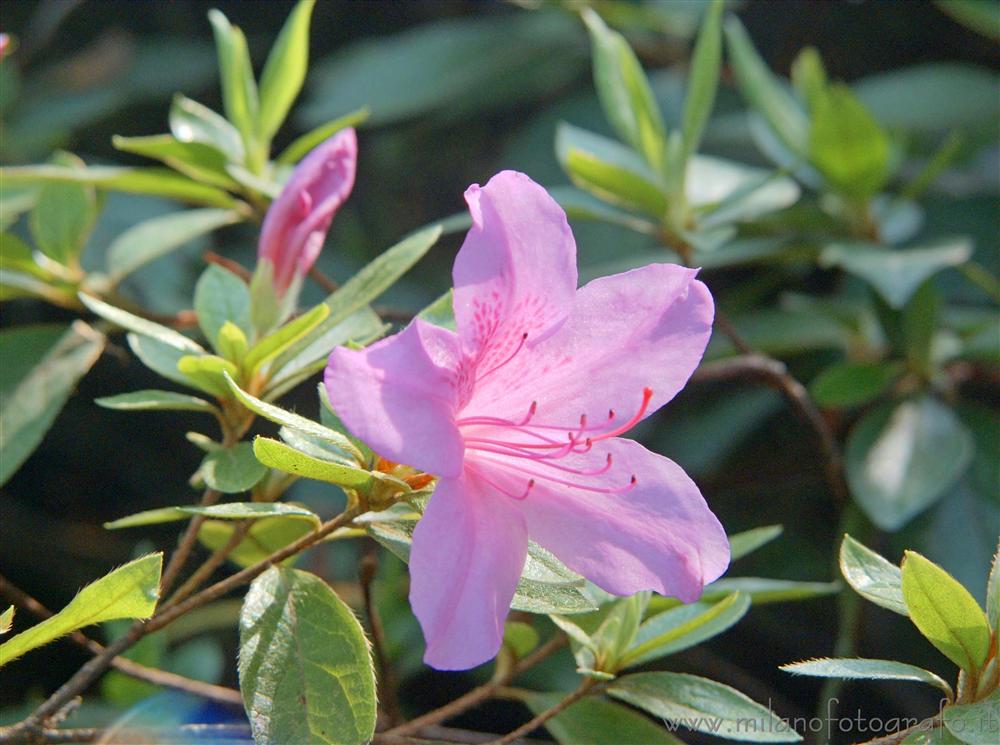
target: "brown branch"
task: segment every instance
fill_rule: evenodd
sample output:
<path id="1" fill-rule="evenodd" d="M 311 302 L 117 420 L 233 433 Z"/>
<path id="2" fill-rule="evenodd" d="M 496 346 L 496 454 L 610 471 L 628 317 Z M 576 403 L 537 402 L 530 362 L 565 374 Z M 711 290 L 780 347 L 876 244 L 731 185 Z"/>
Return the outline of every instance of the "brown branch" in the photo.
<path id="1" fill-rule="evenodd" d="M 165 735 L 174 735 L 181 734 L 199 736 L 206 735 L 229 736 L 249 735 L 250 729 L 248 724 L 187 724 L 169 728 L 157 727 L 141 727 L 137 730 L 145 737 L 141 738 L 144 742 L 150 736 L 159 732 Z M 66 729 L 46 729 L 36 734 L 33 743 L 43 743 L 50 745 L 61 743 L 87 743 L 99 741 L 109 731 L 101 728 L 68 728 Z M 12 742 L 29 742 L 26 740 L 19 741 L 4 739 L 5 731 L 0 729 L 0 743 Z M 116 736 L 115 741 L 120 741 Z"/>
<path id="2" fill-rule="evenodd" d="M 252 273 L 236 261 L 227 258 L 211 250 L 208 250 L 203 253 L 203 258 L 207 263 L 216 264 L 228 270 L 248 283 L 252 280 Z"/>
<path id="3" fill-rule="evenodd" d="M 758 381 L 780 392 L 800 416 L 815 432 L 820 442 L 823 453 L 826 479 L 837 504 L 842 507 L 848 503 L 848 492 L 843 473 L 843 460 L 839 445 L 830 427 L 812 400 L 803 384 L 789 374 L 784 363 L 760 354 L 752 353 L 704 364 L 692 375 L 692 382 L 709 383 L 742 380 Z"/>
<path id="4" fill-rule="evenodd" d="M 439 724 L 493 697 L 497 691 L 525 671 L 533 667 L 566 645 L 566 637 L 560 632 L 516 664 L 505 674 L 472 690 L 447 704 L 412 720 L 389 730 L 384 734 L 395 735 L 407 735 L 419 732 L 426 727 Z"/>
<path id="5" fill-rule="evenodd" d="M 189 522 L 161 577 L 160 590 L 160 597 L 164 597 L 172 587 L 195 545 L 199 531 L 206 518 L 204 515 L 195 515 Z M 221 496 L 220 492 L 209 488 L 204 493 L 200 503 L 203 507 L 215 504 Z"/>
<path id="6" fill-rule="evenodd" d="M 161 612 L 178 603 L 200 588 L 214 572 L 229 556 L 244 539 L 252 524 L 251 520 L 245 520 L 238 523 L 226 544 L 215 550 L 198 568 L 171 596 L 160 608 Z"/>
<path id="7" fill-rule="evenodd" d="M 128 676 L 157 685 L 190 693 L 211 700 L 227 704 L 242 705 L 242 698 L 237 690 L 192 679 L 166 671 L 146 666 L 123 657 L 117 657 L 111 661 L 110 666 Z M 50 610 L 0 574 L 0 594 L 8 598 L 19 607 L 44 620 L 54 615 Z M 77 630 L 69 634 L 69 638 L 76 644 L 96 656 L 106 651 L 104 646 Z"/>
<path id="8" fill-rule="evenodd" d="M 388 654 L 383 625 L 373 598 L 373 582 L 378 566 L 377 548 L 370 543 L 359 563 L 359 577 L 363 596 L 365 612 L 367 618 L 379 671 L 380 691 L 379 696 L 391 726 L 402 722 L 398 701 L 395 677 Z"/>
<path id="9" fill-rule="evenodd" d="M 550 720 L 575 703 L 589 694 L 592 688 L 597 684 L 593 678 L 584 678 L 579 687 L 550 708 L 542 712 L 521 726 L 504 736 L 493 741 L 487 745 L 509 745 L 525 735 L 530 733 Z"/>
<path id="10" fill-rule="evenodd" d="M 309 270 L 308 275 L 311 279 L 325 291 L 331 294 L 339 289 L 340 285 L 334 280 L 314 266 Z"/>

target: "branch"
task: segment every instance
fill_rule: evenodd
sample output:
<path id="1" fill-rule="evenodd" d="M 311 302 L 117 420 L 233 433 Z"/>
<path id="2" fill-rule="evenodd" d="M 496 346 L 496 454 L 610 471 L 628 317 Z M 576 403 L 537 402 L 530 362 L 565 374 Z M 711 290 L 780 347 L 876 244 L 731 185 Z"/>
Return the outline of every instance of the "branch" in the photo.
<path id="1" fill-rule="evenodd" d="M 465 711 L 494 696 L 497 691 L 523 672 L 533 667 L 566 645 L 566 637 L 560 632 L 515 665 L 505 674 L 472 690 L 447 704 L 401 725 L 386 731 L 385 735 L 407 735 L 414 734 L 432 725 L 436 725 Z"/>
<path id="2" fill-rule="evenodd" d="M 595 686 L 596 682 L 593 678 L 584 678 L 579 687 L 573 692 L 569 694 L 552 707 L 542 712 L 523 725 L 504 736 L 495 740 L 487 745 L 509 745 L 521 737 L 530 733 L 559 714 L 570 706 L 589 694 L 590 690 Z"/>
<path id="3" fill-rule="evenodd" d="M 402 720 L 398 703 L 395 678 L 387 650 L 383 625 L 373 598 L 373 582 L 378 566 L 378 556 L 374 546 L 370 543 L 359 564 L 359 576 L 364 602 L 365 613 L 367 618 L 379 671 L 380 691 L 380 698 L 391 725 L 396 725 Z"/>
<path id="4" fill-rule="evenodd" d="M 848 503 L 848 493 L 843 474 L 843 458 L 835 436 L 821 413 L 813 402 L 803 384 L 790 375 L 784 363 L 758 353 L 748 353 L 740 356 L 707 363 L 701 366 L 692 377 L 692 382 L 700 383 L 739 380 L 747 380 L 760 382 L 780 392 L 801 417 L 815 432 L 820 441 L 825 461 L 826 480 L 838 505 L 842 507 Z"/>
<path id="5" fill-rule="evenodd" d="M 161 612 L 178 603 L 200 588 L 214 572 L 229 556 L 244 539 L 252 524 L 251 520 L 243 520 L 236 525 L 227 543 L 215 550 L 205 561 L 173 594 L 159 610 Z"/>
<path id="6" fill-rule="evenodd" d="M 172 587 L 195 545 L 199 531 L 206 518 L 204 515 L 195 515 L 189 522 L 161 577 L 160 590 L 160 597 L 164 597 Z M 209 488 L 204 493 L 200 503 L 201 506 L 209 506 L 216 503 L 221 496 L 220 492 Z"/>

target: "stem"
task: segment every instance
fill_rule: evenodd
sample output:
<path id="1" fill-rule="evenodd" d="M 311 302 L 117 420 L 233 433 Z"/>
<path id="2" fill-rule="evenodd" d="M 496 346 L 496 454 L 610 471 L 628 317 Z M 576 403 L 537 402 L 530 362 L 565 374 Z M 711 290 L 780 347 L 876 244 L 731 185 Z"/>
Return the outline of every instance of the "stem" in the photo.
<path id="1" fill-rule="evenodd" d="M 956 267 L 964 277 L 983 291 L 995 302 L 1000 302 L 1000 280 L 980 264 L 974 261 L 968 261 Z"/>
<path id="2" fill-rule="evenodd" d="M 569 694 L 548 710 L 542 712 L 523 725 L 504 736 L 493 741 L 488 745 L 508 745 L 521 737 L 530 733 L 554 717 L 579 700 L 586 696 L 597 682 L 591 678 L 584 678 L 579 687 L 573 692 Z"/>
<path id="3" fill-rule="evenodd" d="M 331 278 L 314 266 L 309 270 L 308 275 L 317 285 L 325 291 L 332 294 L 338 290 L 340 286 L 336 281 Z"/>
<path id="4" fill-rule="evenodd" d="M 898 745 L 904 741 L 908 736 L 917 732 L 928 732 L 938 727 L 942 726 L 942 718 L 940 714 L 921 721 L 917 724 L 889 735 L 881 736 L 867 741 L 859 745 Z"/>
<path id="5" fill-rule="evenodd" d="M 226 544 L 214 551 L 205 561 L 172 595 L 160 608 L 161 612 L 171 607 L 184 599 L 201 587 L 204 583 L 241 543 L 252 525 L 252 520 L 239 521 Z"/>
<path id="6" fill-rule="evenodd" d="M 160 597 L 164 596 L 172 587 L 195 545 L 199 531 L 206 518 L 204 515 L 196 515 L 189 522 L 178 544 L 178 548 L 173 553 L 161 577 L 160 590 Z M 221 498 L 221 493 L 209 488 L 203 495 L 200 505 L 204 507 L 215 504 Z"/>
<path id="7" fill-rule="evenodd" d="M 383 707 L 388 717 L 390 725 L 395 725 L 402 721 L 398 701 L 395 678 L 388 654 L 383 625 L 373 598 L 373 582 L 378 566 L 378 555 L 374 545 L 369 544 L 359 563 L 359 577 L 363 596 L 365 612 L 367 618 L 379 671 L 380 686 L 379 691 Z"/>
<path id="8" fill-rule="evenodd" d="M 516 664 L 505 674 L 498 678 L 475 688 L 462 696 L 441 707 L 387 731 L 385 735 L 408 735 L 417 733 L 425 727 L 438 724 L 463 712 L 494 696 L 496 692 L 520 674 L 536 665 L 566 645 L 566 637 L 560 632 Z"/>

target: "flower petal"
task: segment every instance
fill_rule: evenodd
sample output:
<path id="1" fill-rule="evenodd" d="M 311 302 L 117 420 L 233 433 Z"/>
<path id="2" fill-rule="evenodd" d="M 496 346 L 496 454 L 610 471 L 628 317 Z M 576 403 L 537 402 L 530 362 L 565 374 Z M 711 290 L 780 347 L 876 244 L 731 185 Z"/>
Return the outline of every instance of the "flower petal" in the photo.
<path id="1" fill-rule="evenodd" d="M 494 657 L 502 644 L 504 624 L 526 556 L 527 535 L 523 519 L 510 505 L 507 497 L 496 493 L 467 472 L 461 479 L 441 479 L 414 533 L 410 561 L 410 603 L 422 627 L 427 645 L 424 661 L 437 669 L 454 670 L 474 667 Z"/>
<path id="2" fill-rule="evenodd" d="M 325 382 L 331 404 L 351 433 L 366 443 L 381 456 L 443 477 L 456 477 L 462 472 L 463 443 L 454 418 L 457 394 L 458 337 L 452 332 L 417 319 L 403 331 L 359 351 L 338 347 L 331 353 L 325 373 Z"/>
<path id="3" fill-rule="evenodd" d="M 697 271 L 672 264 L 656 264 L 592 281 L 578 291 L 572 314 L 559 331 L 537 347 L 520 352 L 490 378 L 478 384 L 465 412 L 521 419 L 533 402 L 537 402 L 536 423 L 563 424 L 574 430 L 584 413 L 592 426 L 608 420 L 609 409 L 616 413 L 609 427 L 626 422 L 641 410 L 645 387 L 653 392 L 644 416 L 652 413 L 678 393 L 699 364 L 710 336 L 714 312 L 713 298 L 704 284 L 694 278 Z"/>
<path id="4" fill-rule="evenodd" d="M 546 191 L 521 172 L 505 171 L 493 177 L 485 187 L 471 186 L 464 194 L 474 222 L 455 261 L 453 275 L 455 288 L 454 303 L 457 328 L 466 354 L 473 358 L 481 376 L 510 356 L 523 343 L 525 333 L 530 347 L 558 328 L 570 311 L 577 282 L 576 246 L 564 212 Z"/>
<path id="5" fill-rule="evenodd" d="M 612 468 L 600 475 L 571 475 L 544 465 L 511 458 L 487 472 L 491 476 L 502 468 L 509 484 L 512 478 L 535 478 L 532 488 L 518 505 L 526 518 L 531 539 L 548 549 L 570 568 L 613 594 L 628 595 L 647 589 L 691 603 L 699 597 L 704 585 L 720 577 L 729 563 L 729 545 L 724 530 L 695 485 L 678 465 L 628 439 L 615 438 L 598 443 L 586 454 L 572 454 L 558 461 L 559 466 L 593 473 L 605 466 L 609 452 L 612 457 Z M 556 479 L 614 493 L 602 493 L 559 484 Z M 484 467 L 480 456 L 469 454 L 477 469 Z M 637 478 L 633 488 L 627 488 L 633 474 Z"/>
<path id="6" fill-rule="evenodd" d="M 273 202 L 264 219 L 258 249 L 258 257 L 273 262 L 275 283 L 280 292 L 284 292 L 295 276 L 307 273 L 318 256 L 335 213 L 351 193 L 355 178 L 357 154 L 357 141 L 355 131 L 349 128 L 341 131 L 315 148 L 296 166 L 278 198 Z"/>

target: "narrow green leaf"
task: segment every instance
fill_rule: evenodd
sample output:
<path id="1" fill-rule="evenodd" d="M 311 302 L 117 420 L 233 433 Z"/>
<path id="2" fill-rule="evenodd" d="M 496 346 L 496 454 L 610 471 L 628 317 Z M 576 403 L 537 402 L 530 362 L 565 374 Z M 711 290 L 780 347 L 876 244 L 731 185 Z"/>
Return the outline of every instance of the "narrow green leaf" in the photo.
<path id="1" fill-rule="evenodd" d="M 907 736 L 903 741 L 901 745 L 962 745 L 963 741 L 955 737 L 946 727 L 942 724 L 925 728 L 921 728 Z"/>
<path id="2" fill-rule="evenodd" d="M 12 605 L 0 614 L 0 635 L 9 633 L 12 628 L 15 611 L 15 607 Z"/>
<path id="3" fill-rule="evenodd" d="M 973 675 L 980 669 L 989 654 L 991 639 L 991 630 L 985 614 L 968 591 L 943 569 L 916 552 L 906 550 L 902 566 L 902 589 L 911 620 L 925 637 L 939 650 L 961 668 Z"/>
<path id="4" fill-rule="evenodd" d="M 721 27 L 724 0 L 714 0 L 704 16 L 693 53 L 683 113 L 682 130 L 686 154 L 690 155 L 697 151 L 704 129 L 712 110 L 720 76 L 722 53 Z"/>
<path id="5" fill-rule="evenodd" d="M 317 458 L 295 449 L 279 441 L 264 437 L 256 437 L 253 444 L 253 452 L 257 459 L 266 466 L 307 478 L 333 483 L 346 488 L 358 490 L 367 490 L 376 477 L 372 472 L 349 466 Z M 404 482 L 399 482 L 402 491 L 410 491 Z"/>
<path id="6" fill-rule="evenodd" d="M 740 90 L 754 109 L 760 113 L 783 144 L 800 157 L 808 151 L 809 122 L 805 114 L 783 85 L 767 67 L 740 21 L 734 16 L 728 16 L 724 25 L 729 54 Z"/>
<path id="7" fill-rule="evenodd" d="M 156 390 L 144 390 L 95 399 L 95 403 L 106 408 L 125 411 L 193 411 L 219 415 L 219 410 L 214 405 L 203 399 L 197 397 L 170 391 Z"/>
<path id="8" fill-rule="evenodd" d="M 1000 731 L 1000 689 L 996 689 L 986 698 L 971 704 L 952 705 L 944 708 L 942 714 L 945 726 L 950 733 L 963 742 L 969 745 L 995 745 Z"/>
<path id="9" fill-rule="evenodd" d="M 245 332 L 238 326 L 227 319 L 220 328 L 216 342 L 216 347 L 223 357 L 238 367 L 241 365 L 249 350 L 249 344 Z"/>
<path id="10" fill-rule="evenodd" d="M 641 592 L 629 597 L 615 600 L 610 611 L 598 628 L 591 636 L 598 649 L 604 652 L 605 662 L 600 672 L 615 674 L 624 664 L 625 653 L 632 646 L 649 601 L 651 593 Z M 592 667 L 590 664 L 583 667 Z"/>
<path id="11" fill-rule="evenodd" d="M 632 152 L 612 140 L 565 123 L 560 123 L 556 136 L 556 153 L 561 165 L 575 185 L 601 199 L 634 210 L 643 212 L 659 220 L 667 211 L 667 198 L 657 176 Z"/>
<path id="12" fill-rule="evenodd" d="M 229 390 L 225 375 L 231 376 L 237 374 L 237 369 L 234 363 L 221 357 L 213 355 L 184 355 L 177 362 L 177 370 L 187 378 L 196 387 L 219 398 L 225 399 L 229 397 Z"/>
<path id="13" fill-rule="evenodd" d="M 107 269 L 112 283 L 117 283 L 137 269 L 201 236 L 224 226 L 240 222 L 242 217 L 237 211 L 224 209 L 206 208 L 173 213 L 151 219 L 133 226 L 117 237 L 108 248 Z"/>
<path id="14" fill-rule="evenodd" d="M 246 283 L 230 271 L 217 264 L 210 264 L 202 274 L 195 286 L 194 305 L 199 324 L 206 338 L 214 347 L 217 343 L 219 332 L 226 321 L 232 322 L 242 330 L 246 336 L 252 335 L 250 291 Z"/>
<path id="15" fill-rule="evenodd" d="M 683 745 L 682 741 L 671 734 L 662 726 L 630 708 L 602 698 L 585 698 L 575 703 L 543 725 L 561 745 L 622 745 L 626 743 L 649 745 Z M 564 695 L 560 693 L 543 693 L 525 692 L 522 697 L 525 704 L 537 715 L 557 705 Z"/>
<path id="16" fill-rule="evenodd" d="M 888 404 L 869 413 L 856 425 L 849 435 L 845 451 L 847 478 L 854 499 L 876 525 L 884 530 L 895 531 L 945 495 L 970 464 L 974 449 L 971 435 L 951 409 L 929 395 L 894 405 Z"/>
<path id="17" fill-rule="evenodd" d="M 284 518 L 308 521 L 314 528 L 320 526 L 319 518 L 311 511 L 303 507 L 286 503 L 233 502 L 208 506 L 197 505 L 159 508 L 145 511 L 104 523 L 103 528 L 111 530 L 186 520 L 193 515 L 203 515 L 210 518 L 235 520 L 269 518 Z"/>
<path id="18" fill-rule="evenodd" d="M 802 739 L 786 722 L 769 709 L 726 685 L 690 674 L 662 672 L 648 672 L 619 677 L 609 684 L 606 690 L 609 695 L 645 710 L 654 715 L 691 729 L 735 740 L 759 742 L 798 742 Z"/>
<path id="19" fill-rule="evenodd" d="M 418 313 L 417 317 L 423 320 L 450 330 L 455 330 L 455 320 L 453 304 L 454 294 L 452 289 L 450 289 Z"/>
<path id="20" fill-rule="evenodd" d="M 96 221 L 98 213 L 98 202 L 96 192 L 92 186 L 79 183 L 48 182 L 42 186 L 30 215 L 29 226 L 36 246 L 44 255 L 61 264 L 70 264 L 76 260 L 84 246 Z M 53 166 L 79 171 L 85 169 L 85 164 L 81 159 L 69 153 L 59 152 L 54 155 L 51 161 Z"/>
<path id="21" fill-rule="evenodd" d="M 656 615 L 644 622 L 638 631 L 633 645 L 621 661 L 622 667 L 629 667 L 646 663 L 691 647 L 722 633 L 739 621 L 751 607 L 751 596 L 739 592 L 735 592 L 714 604 L 701 602 L 679 607 Z"/>
<path id="22" fill-rule="evenodd" d="M 104 336 L 78 320 L 62 333 L 52 327 L 30 326 L 0 332 L 0 357 L 3 361 L 0 377 L 0 484 L 6 483 L 41 442 L 79 381 L 100 357 L 106 342 Z"/>
<path id="23" fill-rule="evenodd" d="M 662 166 L 666 139 L 666 129 L 656 101 L 642 67 L 628 43 L 621 34 L 608 28 L 598 14 L 586 7 L 581 14 L 591 34 L 595 85 L 605 116 L 620 138 L 643 156 L 651 167 L 657 170 Z"/>
<path id="24" fill-rule="evenodd" d="M 913 665 L 889 660 L 848 658 L 820 658 L 780 666 L 781 670 L 794 674 L 818 677 L 850 679 L 885 680 L 900 680 L 920 682 L 937 687 L 944 692 L 947 697 L 952 698 L 953 693 L 950 685 L 936 674 Z"/>
<path id="25" fill-rule="evenodd" d="M 979 0 L 935 0 L 935 4 L 943 11 L 965 26 L 995 41 L 1000 41 L 1000 8 L 995 3 L 983 2 Z"/>
<path id="26" fill-rule="evenodd" d="M 988 579 L 986 602 L 986 608 L 989 622 L 995 633 L 1000 627 L 1000 545 L 998 545 L 996 553 L 994 554 Z"/>
<path id="27" fill-rule="evenodd" d="M 0 666 L 7 664 L 25 653 L 86 626 L 105 621 L 124 618 L 145 619 L 153 615 L 157 603 L 163 554 L 155 553 L 135 560 L 115 570 L 83 588 L 69 604 L 53 616 L 14 636 L 0 646 Z"/>
<path id="28" fill-rule="evenodd" d="M 169 328 L 147 320 L 123 310 L 110 305 L 94 297 L 81 292 L 79 298 L 84 305 L 95 314 L 125 329 L 132 331 L 137 334 L 151 338 L 189 354 L 202 354 L 205 350 L 189 338 Z"/>
<path id="29" fill-rule="evenodd" d="M 329 316 L 330 312 L 329 306 L 325 304 L 320 304 L 263 338 L 252 347 L 244 362 L 246 368 L 252 374 L 263 365 L 279 356 L 297 342 L 306 336 Z"/>
<path id="30" fill-rule="evenodd" d="M 113 136 L 112 143 L 116 149 L 140 155 L 160 161 L 171 168 L 197 181 L 229 190 L 237 190 L 238 184 L 226 171 L 227 157 L 213 145 L 197 142 L 181 142 L 172 135 L 165 135 L 131 137 Z"/>
<path id="31" fill-rule="evenodd" d="M 230 448 L 221 448 L 207 455 L 203 461 L 199 472 L 209 487 L 224 493 L 240 493 L 250 489 L 267 474 L 267 468 L 256 459 L 251 444 L 247 442 L 241 442 Z"/>
<path id="32" fill-rule="evenodd" d="M 167 379 L 184 386 L 201 389 L 197 383 L 189 377 L 178 370 L 179 360 L 188 355 L 189 350 L 184 350 L 149 337 L 130 332 L 126 337 L 130 348 L 145 366 Z"/>
<path id="33" fill-rule="evenodd" d="M 253 76 L 252 66 L 245 37 L 240 29 L 231 25 L 224 15 L 215 8 L 208 12 L 208 17 L 213 29 L 219 62 L 223 103 L 227 119 L 240 131 L 247 152 L 252 153 L 256 147 L 256 125 L 259 109 L 257 89 Z"/>
<path id="34" fill-rule="evenodd" d="M 827 77 L 825 67 L 818 51 L 813 47 L 805 47 L 798 55 L 792 65 L 791 75 L 794 87 L 800 99 L 806 103 L 807 107 L 811 112 L 817 99 L 822 96 L 827 86 Z"/>
<path id="35" fill-rule="evenodd" d="M 783 525 L 775 524 L 751 529 L 729 536 L 730 548 L 730 561 L 733 562 L 755 551 L 779 537 L 783 531 Z"/>
<path id="36" fill-rule="evenodd" d="M 331 137 L 338 132 L 349 127 L 355 127 L 365 122 L 370 116 L 370 111 L 366 106 L 325 123 L 300 136 L 285 149 L 275 161 L 280 165 L 293 165 L 297 163 L 317 146 Z"/>
<path id="37" fill-rule="evenodd" d="M 360 745 L 372 739 L 376 721 L 376 695 L 374 670 L 366 637 L 351 609 L 320 578 L 300 570 L 273 567 L 251 583 L 240 618 L 240 645 L 239 664 L 240 686 L 257 745 L 285 745 L 292 742 L 304 745 Z"/>
<path id="38" fill-rule="evenodd" d="M 654 235 L 658 229 L 657 224 L 647 219 L 610 205 L 586 192 L 571 186 L 557 186 L 548 188 L 550 194 L 564 210 L 571 221 L 584 220 L 607 223 L 620 226 L 644 235 Z"/>
<path id="39" fill-rule="evenodd" d="M 538 645 L 540 638 L 538 632 L 530 624 L 517 621 L 506 621 L 504 627 L 503 646 L 512 652 L 516 659 L 520 659 L 527 655 Z"/>
<path id="40" fill-rule="evenodd" d="M 308 65 L 310 19 L 316 0 L 300 0 L 289 15 L 270 52 L 261 75 L 260 88 L 260 109 L 257 129 L 263 139 L 269 141 L 282 125 L 304 82 Z"/>
<path id="41" fill-rule="evenodd" d="M 315 530 L 316 524 L 310 520 L 281 516 L 256 519 L 251 525 L 246 536 L 228 556 L 229 561 L 241 567 L 247 567 L 266 559 L 272 554 Z M 198 535 L 198 541 L 211 551 L 215 551 L 229 543 L 236 528 L 233 521 L 208 519 L 203 523 Z M 297 556 L 292 556 L 279 563 L 284 567 L 295 563 Z"/>
<path id="42" fill-rule="evenodd" d="M 551 614 L 549 617 L 556 626 L 561 630 L 573 641 L 583 647 L 598 652 L 595 641 L 587 633 L 571 620 L 557 614 Z"/>
<path id="43" fill-rule="evenodd" d="M 181 142 L 199 143 L 212 146 L 225 155 L 228 161 L 239 164 L 244 162 L 245 153 L 240 133 L 226 119 L 207 107 L 178 93 L 173 100 L 169 115 L 170 129 L 175 138 Z"/>
<path id="44" fill-rule="evenodd" d="M 10 185 L 47 183 L 88 184 L 107 190 L 160 196 L 200 205 L 231 208 L 237 204 L 236 200 L 226 192 L 213 186 L 202 184 L 166 168 L 138 168 L 103 166 L 90 166 L 86 168 L 72 168 L 56 165 L 41 165 L 0 168 L 0 180 Z"/>
<path id="45" fill-rule="evenodd" d="M 811 599 L 836 594 L 842 589 L 838 582 L 809 582 L 752 577 L 728 577 L 716 581 L 707 586 L 702 596 L 703 601 L 712 602 L 723 598 L 731 593 L 739 591 L 749 596 L 753 605 Z"/>
<path id="46" fill-rule="evenodd" d="M 873 286 L 892 308 L 898 309 L 903 307 L 924 281 L 946 268 L 958 266 L 969 260 L 972 254 L 972 243 L 967 237 L 959 237 L 904 249 L 883 247 L 875 244 L 853 243 L 849 244 L 837 243 L 829 245 L 820 253 L 820 265 L 827 267 L 838 267 L 859 277 Z"/>
<path id="47" fill-rule="evenodd" d="M 837 363 L 826 368 L 812 382 L 809 387 L 810 394 L 819 406 L 829 408 L 848 408 L 870 403 L 886 392 L 905 370 L 902 363 L 890 361 L 874 363 L 855 363 L 849 362 Z"/>
<path id="48" fill-rule="evenodd" d="M 850 536 L 845 534 L 839 553 L 839 561 L 841 573 L 854 590 L 871 602 L 901 615 L 908 616 L 909 612 L 903 596 L 900 569 Z"/>

